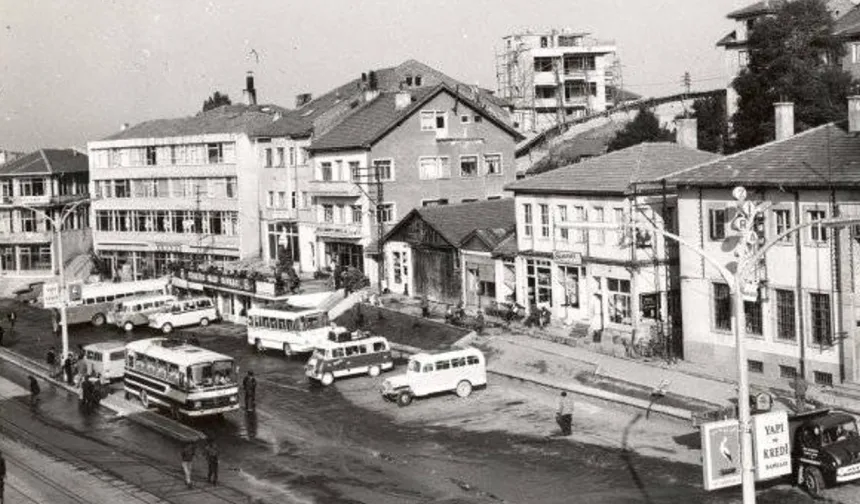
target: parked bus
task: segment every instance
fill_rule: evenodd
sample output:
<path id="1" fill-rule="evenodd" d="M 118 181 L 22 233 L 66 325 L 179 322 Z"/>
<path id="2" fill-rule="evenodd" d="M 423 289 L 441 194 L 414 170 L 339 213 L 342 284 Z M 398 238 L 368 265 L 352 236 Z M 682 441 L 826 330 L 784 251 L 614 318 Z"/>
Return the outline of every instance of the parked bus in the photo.
<path id="1" fill-rule="evenodd" d="M 185 299 L 174 300 L 159 311 L 149 316 L 148 325 L 167 334 L 171 333 L 175 327 L 184 327 L 198 324 L 205 327 L 210 323 L 219 319 L 218 311 L 210 298 L 204 297 L 194 297 Z"/>
<path id="2" fill-rule="evenodd" d="M 107 315 L 107 322 L 113 324 L 129 332 L 133 330 L 135 326 L 142 325 L 147 325 L 149 322 L 149 316 L 161 310 L 176 300 L 176 296 L 159 294 L 155 295 L 127 298 L 121 301 L 115 302 L 111 310 Z"/>
<path id="3" fill-rule="evenodd" d="M 168 294 L 170 285 L 169 276 L 157 279 L 111 283 L 81 284 L 79 293 L 71 294 L 67 310 L 67 320 L 69 324 L 89 322 L 96 326 L 102 326 L 107 320 L 107 315 L 115 301 L 147 295 Z"/>
<path id="4" fill-rule="evenodd" d="M 174 418 L 197 417 L 222 414 L 239 408 L 238 395 L 238 371 L 231 357 L 188 344 L 180 340 L 164 338 L 151 338 L 134 341 L 126 345 L 126 361 L 124 379 L 125 398 L 137 397 L 146 409 L 152 405 L 170 412 Z"/>
<path id="5" fill-rule="evenodd" d="M 330 325 L 327 313 L 322 311 L 314 310 L 289 311 L 265 308 L 253 308 L 248 311 L 248 344 L 253 346 L 259 351 L 263 351 L 268 348 L 280 350 L 287 356 L 297 353 L 305 353 L 313 351 L 316 347 L 326 341 L 330 332 L 346 332 L 346 329 Z"/>
<path id="6" fill-rule="evenodd" d="M 414 398 L 447 391 L 453 391 L 460 397 L 466 397 L 470 395 L 474 387 L 486 386 L 486 360 L 481 350 L 470 348 L 414 354 L 409 360 L 405 373 L 389 377 L 384 380 L 381 392 L 384 398 L 396 401 L 399 406 L 408 406 Z"/>
<path id="7" fill-rule="evenodd" d="M 331 385 L 336 378 L 365 373 L 372 377 L 378 376 L 381 371 L 393 369 L 394 363 L 389 344 L 386 338 L 379 336 L 365 336 L 357 331 L 351 334 L 357 338 L 344 341 L 325 341 L 317 347 L 306 365 L 305 373 L 308 378 L 318 382 L 325 386 Z"/>

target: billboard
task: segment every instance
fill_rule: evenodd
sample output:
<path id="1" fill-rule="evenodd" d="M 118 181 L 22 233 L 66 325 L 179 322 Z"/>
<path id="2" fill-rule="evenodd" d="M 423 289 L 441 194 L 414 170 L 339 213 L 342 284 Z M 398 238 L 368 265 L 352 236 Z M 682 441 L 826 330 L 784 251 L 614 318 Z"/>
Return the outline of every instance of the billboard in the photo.
<path id="1" fill-rule="evenodd" d="M 701 426 L 701 438 L 704 486 L 705 490 L 713 490 L 741 484 L 741 456 L 738 420 L 724 420 L 722 421 L 706 423 Z"/>
<path id="2" fill-rule="evenodd" d="M 42 287 L 43 304 L 44 308 L 55 308 L 60 306 L 60 293 L 59 284 L 54 282 L 46 282 Z"/>
<path id="3" fill-rule="evenodd" d="M 755 479 L 759 480 L 770 479 L 791 473 L 791 455 L 788 416 L 786 411 L 774 411 L 767 413 L 757 414 L 752 417 L 752 428 L 754 443 L 754 457 Z"/>

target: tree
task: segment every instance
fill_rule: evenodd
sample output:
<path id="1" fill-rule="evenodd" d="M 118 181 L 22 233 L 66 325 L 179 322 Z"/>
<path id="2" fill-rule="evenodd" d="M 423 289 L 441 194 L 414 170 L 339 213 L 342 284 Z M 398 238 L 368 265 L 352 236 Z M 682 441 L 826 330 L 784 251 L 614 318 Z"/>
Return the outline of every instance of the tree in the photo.
<path id="1" fill-rule="evenodd" d="M 748 64 L 734 80 L 733 85 L 738 94 L 738 110 L 732 118 L 737 149 L 746 149 L 772 140 L 775 136 L 773 102 L 794 102 L 795 130 L 799 132 L 824 123 L 845 118 L 848 97 L 854 84 L 850 75 L 839 67 L 845 49 L 840 39 L 833 35 L 833 19 L 822 0 L 796 0 L 780 4 L 773 15 L 758 20 L 748 39 Z"/>
<path id="2" fill-rule="evenodd" d="M 697 139 L 698 149 L 716 153 L 726 153 L 728 149 L 728 143 L 729 137 L 725 106 L 725 95 L 710 96 L 697 99 L 692 103 L 693 117 L 697 119 Z"/>
<path id="3" fill-rule="evenodd" d="M 232 102 L 227 94 L 222 94 L 218 91 L 215 91 L 212 96 L 208 98 L 204 101 L 202 111 L 205 112 L 212 109 L 219 107 L 223 105 L 230 105 Z"/>
<path id="4" fill-rule="evenodd" d="M 659 120 L 654 112 L 642 106 L 634 119 L 618 132 L 610 142 L 608 148 L 609 152 L 622 149 L 645 142 L 671 141 L 673 138 L 673 133 L 659 124 Z"/>

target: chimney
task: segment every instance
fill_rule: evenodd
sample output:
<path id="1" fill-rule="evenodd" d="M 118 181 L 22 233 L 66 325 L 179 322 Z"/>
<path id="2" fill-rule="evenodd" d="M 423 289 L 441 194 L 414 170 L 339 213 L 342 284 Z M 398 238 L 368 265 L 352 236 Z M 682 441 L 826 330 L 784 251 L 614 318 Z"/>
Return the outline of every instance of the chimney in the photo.
<path id="1" fill-rule="evenodd" d="M 362 71 L 361 78 L 361 82 L 366 82 L 367 80 L 367 73 L 363 72 Z"/>
<path id="2" fill-rule="evenodd" d="M 779 102 L 774 103 L 775 113 L 775 134 L 776 140 L 783 140 L 794 135 L 794 110 L 792 102 Z"/>
<path id="3" fill-rule="evenodd" d="M 406 91 L 400 91 L 395 94 L 395 110 L 401 110 L 407 107 L 411 104 L 411 94 Z"/>
<path id="4" fill-rule="evenodd" d="M 676 143 L 681 146 L 691 149 L 698 149 L 697 134 L 697 119 L 693 118 L 680 118 L 676 120 Z"/>
<path id="5" fill-rule="evenodd" d="M 245 103 L 248 105 L 256 105 L 257 101 L 256 90 L 254 86 L 254 81 L 253 72 L 248 71 L 246 77 L 246 87 L 243 91 L 243 95 L 245 99 Z"/>
<path id="6" fill-rule="evenodd" d="M 130 123 L 122 123 L 121 126 L 120 131 L 124 131 L 128 129 L 130 125 L 128 124 Z"/>
<path id="7" fill-rule="evenodd" d="M 312 101 L 312 93 L 303 93 L 296 95 L 295 103 L 295 107 L 300 108 L 311 101 Z"/>
<path id="8" fill-rule="evenodd" d="M 860 132 L 860 95 L 848 96 L 848 110 L 849 132 Z"/>
<path id="9" fill-rule="evenodd" d="M 369 102 L 373 100 L 379 96 L 380 92 L 381 91 L 377 90 L 366 89 L 364 92 L 364 100 L 365 102 Z"/>

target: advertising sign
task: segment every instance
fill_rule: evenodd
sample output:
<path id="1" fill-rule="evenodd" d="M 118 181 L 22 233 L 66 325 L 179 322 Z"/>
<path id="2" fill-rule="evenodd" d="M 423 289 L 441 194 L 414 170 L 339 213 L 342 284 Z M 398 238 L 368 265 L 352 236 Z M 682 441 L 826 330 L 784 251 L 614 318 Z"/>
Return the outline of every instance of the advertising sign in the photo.
<path id="1" fill-rule="evenodd" d="M 741 452 L 740 448 L 739 427 L 737 420 L 725 420 L 701 425 L 701 439 L 703 468 L 704 488 L 709 491 L 741 484 Z"/>
<path id="2" fill-rule="evenodd" d="M 774 411 L 767 413 L 757 414 L 752 417 L 752 423 L 754 447 L 754 457 L 755 479 L 760 480 L 770 479 L 791 473 L 791 455 L 788 417 L 786 411 Z"/>
<path id="3" fill-rule="evenodd" d="M 55 308 L 60 306 L 60 294 L 59 283 L 44 283 L 42 288 L 43 296 L 43 304 L 44 308 Z"/>
<path id="4" fill-rule="evenodd" d="M 582 265 L 582 254 L 578 252 L 557 250 L 553 250 L 553 260 L 557 263 L 561 264 L 576 265 Z"/>

